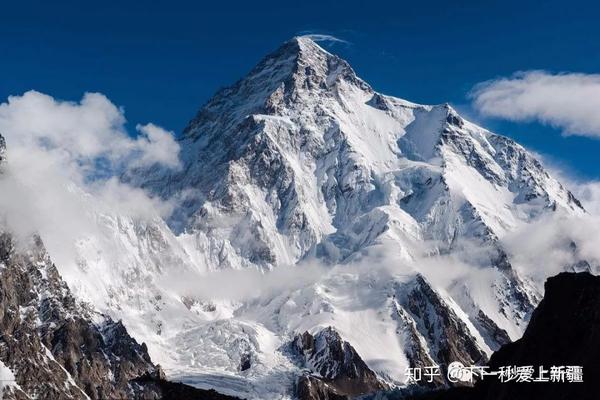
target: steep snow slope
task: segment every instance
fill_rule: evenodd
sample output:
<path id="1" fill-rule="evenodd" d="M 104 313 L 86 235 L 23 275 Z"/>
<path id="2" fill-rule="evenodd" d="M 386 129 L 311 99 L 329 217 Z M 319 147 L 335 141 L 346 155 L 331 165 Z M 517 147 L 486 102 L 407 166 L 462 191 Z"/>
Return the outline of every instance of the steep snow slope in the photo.
<path id="1" fill-rule="evenodd" d="M 244 79 L 216 94 L 198 113 L 179 140 L 183 167 L 179 172 L 156 166 L 129 174 L 122 178 L 179 205 L 168 221 L 135 218 L 102 209 L 92 214 L 101 229 L 77 243 L 78 262 L 64 263 L 65 278 L 74 290 L 114 317 L 120 317 L 136 339 L 148 343 L 151 357 L 165 366 L 167 373 L 196 385 L 246 397 L 266 399 L 292 396 L 293 384 L 303 367 L 286 351 L 295 336 L 306 331 L 314 334 L 331 325 L 386 384 L 403 384 L 405 367 L 460 360 L 466 363 L 481 362 L 501 344 L 519 336 L 539 295 L 525 277 L 518 276 L 500 242 L 503 236 L 549 213 L 583 214 L 579 202 L 520 145 L 466 121 L 448 105 L 423 106 L 378 93 L 356 75 L 348 63 L 303 37 L 293 39 L 258 64 Z M 252 270 L 267 280 L 276 268 L 293 271 L 280 277 L 292 282 L 301 270 L 314 276 L 298 284 L 286 282 L 271 286 L 230 270 Z M 201 284 L 221 275 L 222 290 Z M 246 286 L 256 285 L 255 294 Z M 236 289 L 245 295 L 232 296 Z"/>

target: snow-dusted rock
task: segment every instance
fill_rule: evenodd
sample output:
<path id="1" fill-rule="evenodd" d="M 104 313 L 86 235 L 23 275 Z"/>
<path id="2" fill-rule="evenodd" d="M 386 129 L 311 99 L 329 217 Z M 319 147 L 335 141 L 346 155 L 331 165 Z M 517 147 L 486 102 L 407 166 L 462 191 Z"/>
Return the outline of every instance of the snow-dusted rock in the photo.
<path id="1" fill-rule="evenodd" d="M 316 398 L 311 393 L 311 386 L 319 386 L 321 391 L 327 390 L 339 396 L 355 396 L 385 389 L 386 385 L 379 381 L 376 375 L 364 362 L 353 347 L 341 338 L 339 334 L 330 326 L 313 335 L 307 332 L 297 336 L 292 343 L 292 350 L 298 355 L 299 361 L 313 376 L 302 376 L 299 380 L 296 391 L 301 399 L 309 399 Z"/>

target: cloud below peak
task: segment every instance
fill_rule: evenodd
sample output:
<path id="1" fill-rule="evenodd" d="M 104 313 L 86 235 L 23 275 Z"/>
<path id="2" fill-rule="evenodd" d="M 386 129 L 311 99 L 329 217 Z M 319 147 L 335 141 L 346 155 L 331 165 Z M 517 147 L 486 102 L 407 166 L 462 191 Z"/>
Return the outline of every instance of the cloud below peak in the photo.
<path id="1" fill-rule="evenodd" d="M 577 135 L 598 138 L 600 134 L 600 74 L 566 73 L 555 74 L 544 71 L 527 71 L 516 73 L 510 77 L 500 78 L 480 83 L 474 87 L 469 96 L 472 100 L 475 108 L 485 116 L 505 119 L 513 121 L 536 121 L 561 129 L 564 135 Z"/>

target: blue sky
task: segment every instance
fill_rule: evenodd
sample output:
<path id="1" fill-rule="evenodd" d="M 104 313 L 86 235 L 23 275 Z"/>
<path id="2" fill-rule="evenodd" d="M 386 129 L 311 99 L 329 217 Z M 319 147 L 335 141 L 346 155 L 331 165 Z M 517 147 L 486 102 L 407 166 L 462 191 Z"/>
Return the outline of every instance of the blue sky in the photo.
<path id="1" fill-rule="evenodd" d="M 482 115 L 472 108 L 467 93 L 479 82 L 500 77 L 509 77 L 516 71 L 538 70 L 592 74 L 600 72 L 600 25 L 596 22 L 600 7 L 590 2 L 565 1 L 533 2 L 434 1 L 424 2 L 383 1 L 219 2 L 187 2 L 172 0 L 143 3 L 136 1 L 107 1 L 84 5 L 74 1 L 41 2 L 35 1 L 5 2 L 0 17 L 0 100 L 34 89 L 61 99 L 77 101 L 85 91 L 102 92 L 116 104 L 124 107 L 132 132 L 135 124 L 152 122 L 179 133 L 201 105 L 220 87 L 228 85 L 240 78 L 263 56 L 294 35 L 308 32 L 334 35 L 350 43 L 321 43 L 329 50 L 348 59 L 357 72 L 378 91 L 426 104 L 450 102 L 466 115 L 489 128 L 512 137 L 578 177 L 592 179 L 600 178 L 600 139 L 578 136 L 563 137 L 560 130 L 535 122 L 510 122 Z"/>

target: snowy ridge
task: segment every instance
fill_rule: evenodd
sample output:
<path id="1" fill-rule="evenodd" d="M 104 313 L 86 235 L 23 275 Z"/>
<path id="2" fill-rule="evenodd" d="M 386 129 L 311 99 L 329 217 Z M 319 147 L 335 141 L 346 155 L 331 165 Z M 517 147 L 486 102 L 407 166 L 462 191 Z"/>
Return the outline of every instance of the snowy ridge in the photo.
<path id="1" fill-rule="evenodd" d="M 244 79 L 216 94 L 199 112 L 179 139 L 183 169 L 176 171 L 156 166 L 127 174 L 123 179 L 179 205 L 169 220 L 134 218 L 100 209 L 95 215 L 101 230 L 78 243 L 78 260 L 60 271 L 74 292 L 114 318 L 121 318 L 135 339 L 147 343 L 150 356 L 164 367 L 168 375 L 195 385 L 243 397 L 261 399 L 290 398 L 302 369 L 286 351 L 296 336 L 304 332 L 316 335 L 331 326 L 354 350 L 385 386 L 404 385 L 406 366 L 454 361 L 480 362 L 507 340 L 519 337 L 539 296 L 526 277 L 518 276 L 501 241 L 503 236 L 552 212 L 574 215 L 585 213 L 578 201 L 519 144 L 468 122 L 448 105 L 425 106 L 377 93 L 355 73 L 347 62 L 325 51 L 306 37 L 294 38 L 259 63 Z M 176 280 L 210 280 L 214 274 L 231 273 L 231 287 L 246 288 L 234 272 L 251 270 L 266 275 L 285 268 L 317 275 L 299 285 L 284 285 L 236 298 L 221 297 L 217 291 L 194 291 L 193 285 L 178 285 Z M 466 272 L 455 274 L 454 261 L 470 265 Z M 316 265 L 320 268 L 316 274 L 308 267 Z"/>

